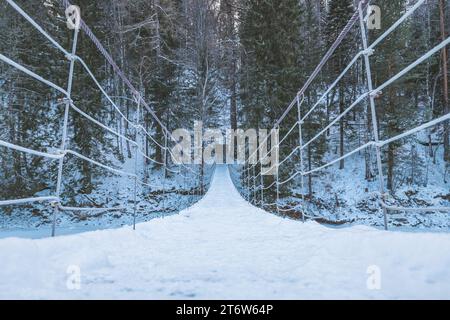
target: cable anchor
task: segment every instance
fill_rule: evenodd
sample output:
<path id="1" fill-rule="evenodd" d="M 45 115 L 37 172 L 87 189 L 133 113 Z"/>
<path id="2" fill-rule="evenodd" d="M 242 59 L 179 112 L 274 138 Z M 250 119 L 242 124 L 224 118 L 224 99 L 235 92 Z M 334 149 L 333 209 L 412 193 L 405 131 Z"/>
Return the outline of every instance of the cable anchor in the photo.
<path id="1" fill-rule="evenodd" d="M 363 50 L 362 53 L 363 55 L 370 56 L 374 54 L 374 49 L 370 48 Z"/>
<path id="2" fill-rule="evenodd" d="M 375 91 L 370 92 L 370 94 L 369 94 L 371 98 L 377 99 L 381 98 L 381 97 L 383 93 L 382 91 L 377 91 L 373 90 Z"/>
<path id="3" fill-rule="evenodd" d="M 70 54 L 66 54 L 65 57 L 68 61 L 75 61 L 77 58 L 78 57 L 74 54 L 68 53 Z"/>

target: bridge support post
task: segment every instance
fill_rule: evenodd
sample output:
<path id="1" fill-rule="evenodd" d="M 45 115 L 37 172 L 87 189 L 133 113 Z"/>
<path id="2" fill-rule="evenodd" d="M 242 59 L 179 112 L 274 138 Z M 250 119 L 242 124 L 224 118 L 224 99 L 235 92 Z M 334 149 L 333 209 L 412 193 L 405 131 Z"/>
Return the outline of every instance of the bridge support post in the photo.
<path id="1" fill-rule="evenodd" d="M 252 194 L 253 190 L 252 189 L 252 180 L 253 176 L 252 169 L 254 168 L 252 168 L 249 163 L 249 167 L 248 184 L 248 191 L 249 201 L 251 204 L 252 200 Z"/>
<path id="2" fill-rule="evenodd" d="M 251 168 L 249 163 L 248 174 L 247 182 L 248 196 L 248 201 L 251 202 Z"/>
<path id="3" fill-rule="evenodd" d="M 197 169 L 195 169 L 196 173 L 195 174 L 195 190 L 194 188 L 195 196 L 194 201 L 197 201 L 200 195 L 200 178 L 198 174 L 197 173 Z"/>
<path id="4" fill-rule="evenodd" d="M 277 171 L 276 178 L 276 209 L 278 214 L 280 213 L 279 206 L 279 175 Z M 277 170 L 278 172 L 278 167 Z"/>
<path id="5" fill-rule="evenodd" d="M 379 190 L 381 199 L 385 198 L 384 197 L 384 180 L 382 168 L 381 148 L 378 144 L 379 142 L 378 125 L 376 112 L 376 108 L 373 89 L 372 76 L 370 61 L 369 55 L 370 56 L 372 52 L 369 52 L 368 48 L 368 44 L 364 19 L 364 14 L 361 2 L 360 2 L 358 7 L 361 33 L 362 42 L 364 51 L 364 57 L 369 97 L 371 113 L 372 123 L 372 127 L 374 138 L 376 144 L 375 148 L 376 152 L 377 166 L 379 185 Z M 380 203 L 380 205 L 382 208 L 384 220 L 384 225 L 386 231 L 388 228 L 387 209 Z"/>
<path id="6" fill-rule="evenodd" d="M 188 196 L 189 206 L 193 201 L 193 197 L 191 195 L 192 189 L 190 185 L 188 183 L 187 178 L 188 174 L 188 170 L 186 166 L 185 170 L 186 178 L 185 176 L 186 182 L 186 188 L 190 188 L 186 190 L 188 190 Z"/>
<path id="7" fill-rule="evenodd" d="M 301 177 L 302 207 L 302 221 L 305 222 L 305 208 L 306 210 L 305 201 L 304 179 L 304 169 L 303 148 L 303 142 L 302 127 L 303 123 L 301 109 L 301 105 L 303 101 L 303 98 L 300 102 L 300 98 L 298 93 L 296 97 L 297 107 L 298 124 L 299 128 L 299 149 Z"/>
<path id="8" fill-rule="evenodd" d="M 264 208 L 264 182 L 263 169 L 261 161 L 260 163 L 260 177 L 261 193 L 261 207 Z"/>
<path id="9" fill-rule="evenodd" d="M 183 170 L 183 168 L 185 171 L 183 178 L 183 183 L 184 193 L 188 192 L 187 191 L 187 182 L 186 177 L 187 173 L 186 171 L 188 170 L 184 169 L 185 168 L 183 167 L 180 169 Z M 188 201 L 189 199 L 189 192 L 188 194 Z M 185 195 L 187 194 L 183 194 L 183 198 Z"/>
<path id="10" fill-rule="evenodd" d="M 164 159 L 163 163 L 164 163 L 163 183 L 162 196 L 163 194 L 163 209 L 165 212 L 166 208 L 166 198 L 165 193 L 167 173 L 167 154 L 168 142 L 167 131 L 164 136 L 164 156 L 163 154 Z"/>
<path id="11" fill-rule="evenodd" d="M 249 163 L 247 163 L 246 174 L 246 200 L 249 201 L 250 201 L 250 168 Z"/>
<path id="12" fill-rule="evenodd" d="M 136 230 L 136 225 L 137 205 L 137 193 L 138 167 L 138 158 L 139 154 L 138 150 L 140 145 L 139 142 L 140 141 L 139 136 L 139 131 L 138 127 L 140 122 L 140 99 L 136 98 L 137 107 L 135 119 L 135 164 L 134 162 L 135 170 L 134 192 L 134 200 L 133 198 L 134 203 L 133 216 L 133 230 Z"/>
<path id="13" fill-rule="evenodd" d="M 242 192 L 244 193 L 245 185 L 245 167 L 247 166 L 244 164 L 246 163 L 242 164 L 242 169 L 240 175 L 240 181 Z M 244 194 L 242 195 L 245 196 Z"/>
<path id="14" fill-rule="evenodd" d="M 248 164 L 247 162 L 244 166 L 244 182 L 245 194 L 245 198 L 248 202 L 249 198 L 249 197 L 248 192 L 249 192 L 248 187 L 248 174 L 249 176 L 248 169 Z"/>
<path id="15" fill-rule="evenodd" d="M 275 149 L 277 153 L 276 173 L 276 209 L 278 214 L 280 214 L 279 205 L 279 197 L 280 193 L 279 188 L 280 184 L 279 183 L 279 159 L 279 142 L 278 140 L 278 144 Z M 279 132 L 279 125 L 276 126 L 278 130 Z"/>
<path id="16" fill-rule="evenodd" d="M 256 169 L 256 165 L 254 165 L 252 170 L 253 172 L 253 185 L 252 190 L 253 188 L 252 193 L 253 201 L 255 204 L 256 200 Z"/>
<path id="17" fill-rule="evenodd" d="M 69 113 L 72 101 L 71 99 L 71 95 L 73 84 L 73 80 L 75 61 L 76 61 L 75 57 L 77 48 L 79 28 L 74 28 L 74 35 L 72 45 L 71 56 L 66 58 L 70 59 L 69 74 L 68 79 L 67 92 L 65 104 L 64 121 L 63 119 L 62 138 L 60 148 L 60 152 L 65 152 L 66 148 L 66 144 L 68 127 Z M 58 169 L 57 181 L 56 188 L 56 195 L 58 199 L 60 198 L 63 178 L 63 173 L 64 157 L 59 160 Z M 51 236 L 54 237 L 56 233 L 56 225 L 57 215 L 59 211 L 59 203 L 54 206 L 53 212 L 52 225 L 52 229 Z"/>
<path id="18" fill-rule="evenodd" d="M 194 203 L 195 201 L 195 178 L 194 180 L 194 185 L 192 189 L 192 192 L 191 203 Z"/>

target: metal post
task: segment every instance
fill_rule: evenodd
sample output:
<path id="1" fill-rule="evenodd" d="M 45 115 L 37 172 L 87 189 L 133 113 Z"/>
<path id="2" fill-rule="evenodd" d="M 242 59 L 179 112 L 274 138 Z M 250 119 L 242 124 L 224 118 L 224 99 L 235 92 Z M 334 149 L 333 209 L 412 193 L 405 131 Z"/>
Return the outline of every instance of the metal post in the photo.
<path id="1" fill-rule="evenodd" d="M 244 189 L 245 173 L 245 162 L 242 166 L 241 164 L 242 168 L 239 176 L 239 180 L 241 188 L 241 194 L 243 194 Z"/>
<path id="2" fill-rule="evenodd" d="M 75 60 L 78 38 L 79 29 L 75 27 L 74 32 L 74 39 L 73 37 L 71 56 L 69 57 L 70 61 L 69 74 L 68 79 L 67 92 L 65 104 L 65 109 L 63 125 L 62 139 L 60 147 L 61 152 L 65 152 L 66 148 L 66 144 L 68 125 L 69 113 L 71 102 L 71 95 L 73 84 L 73 80 Z M 61 192 L 63 173 L 64 157 L 59 160 L 57 181 L 56 188 L 56 195 L 59 200 Z M 58 205 L 55 205 L 53 213 L 52 230 L 51 236 L 54 237 L 56 232 L 56 223 L 57 215 L 59 211 Z"/>
<path id="3" fill-rule="evenodd" d="M 196 202 L 198 195 L 198 188 L 197 186 L 198 182 L 197 169 L 195 166 L 195 169 L 192 169 L 195 171 L 194 176 L 194 184 L 193 195 L 193 199 L 194 203 Z"/>
<path id="4" fill-rule="evenodd" d="M 164 140 L 164 162 L 163 160 L 164 165 L 163 182 L 163 188 L 162 192 L 163 198 L 163 205 L 164 211 L 166 208 L 165 187 L 166 183 L 167 171 L 167 150 L 168 142 L 167 133 L 165 133 Z"/>
<path id="5" fill-rule="evenodd" d="M 187 193 L 188 191 L 187 197 L 188 195 L 188 202 L 190 206 L 192 200 L 191 195 L 191 189 L 189 184 L 188 186 L 188 171 L 186 166 L 185 171 L 185 178 L 186 184 L 185 182 Z"/>
<path id="6" fill-rule="evenodd" d="M 253 172 L 253 188 L 252 193 L 253 201 L 255 204 L 256 198 L 256 174 L 255 169 L 256 165 L 254 165 L 252 170 Z"/>
<path id="7" fill-rule="evenodd" d="M 244 186 L 245 194 L 245 198 L 248 202 L 248 172 L 247 163 L 245 163 L 244 168 L 244 182 L 243 180 Z"/>
<path id="8" fill-rule="evenodd" d="M 260 161 L 260 170 L 261 174 L 260 176 L 261 192 L 261 207 L 265 206 L 264 205 L 264 187 L 263 170 L 262 164 Z"/>
<path id="9" fill-rule="evenodd" d="M 200 169 L 198 174 L 197 175 L 197 184 L 198 184 L 196 189 L 197 193 L 197 197 L 196 201 L 198 201 L 201 196 L 201 187 L 200 174 L 200 170 L 202 169 Z"/>
<path id="10" fill-rule="evenodd" d="M 278 171 L 277 169 L 276 180 L 276 209 L 278 214 L 280 213 L 279 208 L 279 176 Z"/>
<path id="11" fill-rule="evenodd" d="M 194 201 L 195 194 L 194 196 L 195 188 L 195 181 L 194 179 L 194 184 L 192 188 L 190 186 L 190 195 L 192 191 L 191 201 L 191 204 L 194 203 L 195 199 Z"/>
<path id="12" fill-rule="evenodd" d="M 276 205 L 277 213 L 280 214 L 279 205 L 279 164 L 277 160 L 276 167 Z M 276 148 L 275 147 L 277 153 L 279 156 L 279 143 L 278 145 Z M 279 127 L 277 124 L 277 128 L 279 131 Z M 276 142 L 280 143 L 278 141 Z M 278 158 L 280 156 L 276 157 Z"/>
<path id="13" fill-rule="evenodd" d="M 302 221 L 305 222 L 305 211 L 306 205 L 305 207 L 304 182 L 304 170 L 303 147 L 303 141 L 302 128 L 303 120 L 302 122 L 301 104 L 299 95 L 298 94 L 296 98 L 297 102 L 298 124 L 299 126 L 299 146 L 301 174 L 301 184 L 302 196 L 301 194 L 302 200 Z"/>
<path id="14" fill-rule="evenodd" d="M 376 150 L 377 166 L 379 185 L 380 196 L 383 200 L 384 194 L 384 181 L 382 168 L 381 149 L 378 144 L 379 143 L 378 126 L 376 112 L 376 108 L 374 96 L 371 70 L 370 61 L 369 55 L 373 53 L 367 51 L 368 47 L 365 24 L 364 21 L 364 14 L 362 8 L 361 1 L 358 6 L 359 12 L 361 34 L 364 52 L 364 56 L 366 72 L 368 89 L 370 92 L 369 96 L 371 112 L 373 132 L 374 136 L 374 140 L 376 144 L 375 148 Z M 388 228 L 387 213 L 387 209 L 382 206 L 383 213 L 384 217 L 384 225 L 386 231 Z"/>
<path id="15" fill-rule="evenodd" d="M 251 195 L 250 184 L 251 174 L 250 169 L 251 171 L 250 164 L 251 163 L 248 163 L 248 167 L 247 182 L 247 201 L 250 202 L 251 200 Z"/>
<path id="16" fill-rule="evenodd" d="M 247 198 L 246 193 L 246 163 L 243 164 L 242 175 L 242 189 L 243 195 L 245 199 Z"/>
<path id="17" fill-rule="evenodd" d="M 187 172 L 186 168 L 185 171 L 183 179 L 183 186 L 185 194 L 187 190 L 187 182 L 186 175 L 187 177 L 187 173 L 186 170 Z M 189 191 L 188 193 L 188 204 L 189 202 Z M 181 173 L 184 168 L 183 166 L 181 169 Z M 185 196 L 186 196 L 186 194 L 182 195 Z"/>
<path id="18" fill-rule="evenodd" d="M 140 145 L 139 142 L 139 131 L 138 126 L 140 122 L 140 103 L 141 99 L 137 98 L 137 107 L 135 119 L 135 162 L 135 166 L 134 197 L 133 224 L 133 230 L 137 229 L 136 228 L 136 224 L 137 204 L 137 193 L 138 161 L 138 154 L 139 156 L 138 150 Z"/>

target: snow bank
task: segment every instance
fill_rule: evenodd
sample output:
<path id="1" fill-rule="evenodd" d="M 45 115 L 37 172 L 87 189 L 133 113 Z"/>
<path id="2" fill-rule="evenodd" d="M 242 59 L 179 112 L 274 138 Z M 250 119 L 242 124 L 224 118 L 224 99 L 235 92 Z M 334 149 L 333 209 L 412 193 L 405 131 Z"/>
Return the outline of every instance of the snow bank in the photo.
<path id="1" fill-rule="evenodd" d="M 218 167 L 208 194 L 197 204 L 178 215 L 154 220 L 138 225 L 135 232 L 129 227 L 47 239 L 32 240 L 12 238 L 0 240 L 0 298 L 79 299 L 104 298 L 133 299 L 307 299 L 317 298 L 406 299 L 426 298 L 450 299 L 450 234 L 437 234 L 386 232 L 362 226 L 336 230 L 327 228 L 312 222 L 304 224 L 272 215 L 252 206 L 242 199 L 233 185 L 226 167 Z M 78 279 L 78 267 L 80 272 L 80 286 L 75 285 Z"/>

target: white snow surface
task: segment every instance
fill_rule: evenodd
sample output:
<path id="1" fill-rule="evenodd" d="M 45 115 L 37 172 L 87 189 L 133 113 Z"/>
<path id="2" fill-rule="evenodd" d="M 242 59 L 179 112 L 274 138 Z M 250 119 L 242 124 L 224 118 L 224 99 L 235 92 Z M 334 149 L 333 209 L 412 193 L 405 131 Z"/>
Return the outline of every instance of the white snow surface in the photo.
<path id="1" fill-rule="evenodd" d="M 29 239 L 9 238 L 0 240 L 0 298 L 7 299 L 196 299 L 389 299 L 450 299 L 450 234 L 387 232 L 363 226 L 340 229 L 330 229 L 313 222 L 304 223 L 271 215 L 247 203 L 239 194 L 232 183 L 226 166 L 218 166 L 210 189 L 204 198 L 194 206 L 176 215 L 139 224 L 135 232 L 129 227 L 42 239 Z M 367 283 L 371 278 L 367 270 L 376 265 L 380 271 L 380 290 L 369 290 Z M 81 287 L 72 291 L 67 285 L 71 278 L 68 271 L 69 266 L 79 266 Z"/>

